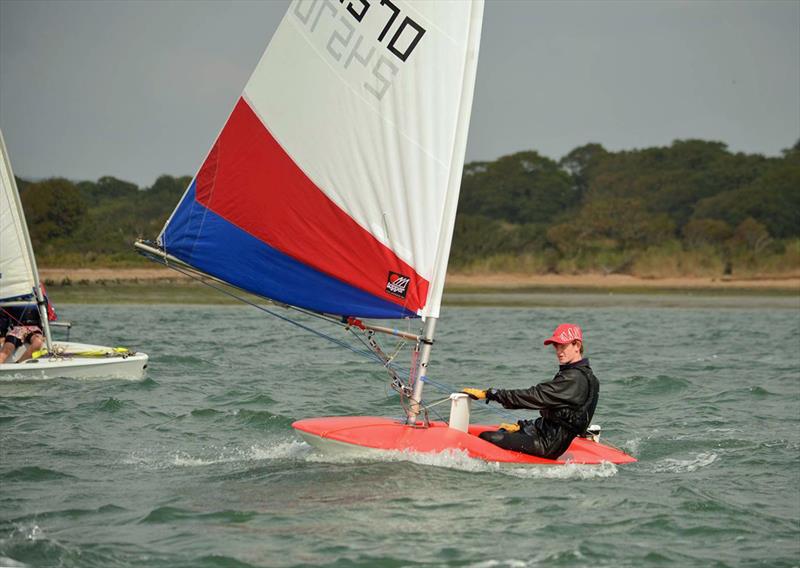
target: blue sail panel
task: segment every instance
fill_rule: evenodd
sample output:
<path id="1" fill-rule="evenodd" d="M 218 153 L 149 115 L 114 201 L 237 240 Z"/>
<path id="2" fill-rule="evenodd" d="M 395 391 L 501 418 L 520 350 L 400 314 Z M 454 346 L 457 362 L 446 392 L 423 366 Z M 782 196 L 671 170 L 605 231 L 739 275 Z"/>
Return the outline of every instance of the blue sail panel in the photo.
<path id="1" fill-rule="evenodd" d="M 387 319 L 417 317 L 415 313 L 398 304 L 390 302 L 361 290 L 317 270 L 279 251 L 239 228 L 196 201 L 195 196 L 196 187 L 194 180 L 161 236 L 161 243 L 165 251 L 199 270 L 252 293 L 291 305 L 319 312 L 349 316 Z"/>

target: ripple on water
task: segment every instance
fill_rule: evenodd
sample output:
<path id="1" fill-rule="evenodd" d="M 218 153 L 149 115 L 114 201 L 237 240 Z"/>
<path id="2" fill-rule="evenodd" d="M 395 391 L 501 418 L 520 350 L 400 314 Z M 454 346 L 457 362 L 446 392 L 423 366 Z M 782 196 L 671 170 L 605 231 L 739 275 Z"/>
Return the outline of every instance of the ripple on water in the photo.
<path id="1" fill-rule="evenodd" d="M 232 415 L 236 417 L 238 421 L 246 425 L 262 427 L 263 429 L 274 428 L 284 431 L 290 427 L 293 419 L 278 415 L 268 411 L 264 410 L 237 409 L 232 411 Z"/>
<path id="2" fill-rule="evenodd" d="M 126 509 L 112 504 L 108 504 L 92 509 L 68 509 L 49 511 L 40 511 L 34 514 L 14 519 L 13 522 L 22 526 L 28 526 L 40 522 L 63 518 L 66 519 L 78 519 L 86 517 L 91 517 L 95 515 L 105 515 L 114 514 L 127 511 Z"/>
<path id="3" fill-rule="evenodd" d="M 692 383 L 688 380 L 680 377 L 664 375 L 648 376 L 635 375 L 620 379 L 620 381 L 626 388 L 635 390 L 641 395 L 649 395 L 672 394 L 681 392 L 689 388 Z"/>
<path id="4" fill-rule="evenodd" d="M 134 451 L 120 462 L 124 465 L 132 465 L 141 469 L 155 471 L 179 468 L 198 468 L 224 464 L 232 464 L 254 462 L 291 460 L 299 458 L 307 454 L 309 449 L 308 445 L 295 439 L 287 441 L 283 440 L 253 444 L 246 446 L 206 446 L 193 452 L 149 449 Z"/>
<path id="5" fill-rule="evenodd" d="M 699 469 L 707 467 L 714 463 L 719 458 L 718 454 L 711 452 L 703 452 L 691 457 L 684 459 L 666 458 L 651 465 L 652 471 L 657 473 L 661 472 L 674 473 L 694 472 Z"/>
<path id="6" fill-rule="evenodd" d="M 11 470 L 7 473 L 0 476 L 0 478 L 6 482 L 18 481 L 25 482 L 40 482 L 57 480 L 62 479 L 74 479 L 74 476 L 58 471 L 51 469 L 34 466 L 27 466 Z"/>
<path id="7" fill-rule="evenodd" d="M 156 508 L 140 521 L 142 523 L 171 523 L 179 521 L 200 522 L 243 523 L 247 522 L 257 516 L 256 512 L 224 510 L 226 511 L 202 512 L 166 506 Z"/>
<path id="8" fill-rule="evenodd" d="M 262 407 L 274 404 L 275 400 L 267 395 L 260 392 L 256 393 L 248 392 L 240 390 L 229 390 L 217 395 L 208 398 L 210 402 L 220 403 L 225 406 L 257 406 Z"/>
<path id="9" fill-rule="evenodd" d="M 201 418 L 215 418 L 225 413 L 224 412 L 213 408 L 202 408 L 200 409 L 194 409 L 190 412 L 191 416 Z"/>
<path id="10" fill-rule="evenodd" d="M 124 404 L 121 400 L 111 397 L 102 402 L 98 407 L 98 411 L 109 412 L 115 412 L 123 408 Z"/>

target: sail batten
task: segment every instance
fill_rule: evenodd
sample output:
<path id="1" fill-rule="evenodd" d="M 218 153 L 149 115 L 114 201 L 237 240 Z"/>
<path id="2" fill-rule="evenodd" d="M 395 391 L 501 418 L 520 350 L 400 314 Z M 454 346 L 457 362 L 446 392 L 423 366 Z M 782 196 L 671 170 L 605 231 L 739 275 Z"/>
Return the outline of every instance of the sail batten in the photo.
<path id="1" fill-rule="evenodd" d="M 307 309 L 342 315 L 388 318 L 438 315 L 463 161 L 483 5 L 482 1 L 452 2 L 397 0 L 391 4 L 293 1 L 193 182 L 158 238 L 166 252 L 209 274 L 255 293 Z"/>

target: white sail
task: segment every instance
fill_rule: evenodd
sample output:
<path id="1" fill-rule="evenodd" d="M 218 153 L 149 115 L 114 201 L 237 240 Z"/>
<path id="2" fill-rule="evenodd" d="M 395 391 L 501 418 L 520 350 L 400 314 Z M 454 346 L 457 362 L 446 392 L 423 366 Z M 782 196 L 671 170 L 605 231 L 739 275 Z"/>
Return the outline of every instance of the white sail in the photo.
<path id="1" fill-rule="evenodd" d="M 0 163 L 0 300 L 23 296 L 32 296 L 37 281 L 35 262 L 32 255 L 27 228 L 5 142 L 0 131 L 0 149 L 2 156 Z"/>
<path id="2" fill-rule="evenodd" d="M 375 0 L 297 0 L 293 1 L 201 169 L 158 239 L 165 252 L 228 283 L 288 304 L 329 313 L 373 317 L 438 316 L 456 212 L 474 86 L 483 9 L 483 0 Z"/>

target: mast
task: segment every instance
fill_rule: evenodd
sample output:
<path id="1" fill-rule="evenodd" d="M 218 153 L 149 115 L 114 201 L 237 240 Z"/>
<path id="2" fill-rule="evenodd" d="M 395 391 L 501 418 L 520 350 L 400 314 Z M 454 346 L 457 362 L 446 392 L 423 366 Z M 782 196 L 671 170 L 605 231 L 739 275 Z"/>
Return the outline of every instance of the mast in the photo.
<path id="1" fill-rule="evenodd" d="M 34 284 L 32 292 L 36 300 L 37 306 L 39 312 L 41 325 L 44 335 L 48 352 L 52 352 L 51 337 L 47 311 L 47 303 L 41 290 L 39 275 L 34 253 L 18 189 L 11 165 L 4 139 L 0 130 L 0 149 L 11 186 L 14 205 L 18 217 L 21 221 L 20 226 L 30 266 L 32 279 Z"/>
<path id="2" fill-rule="evenodd" d="M 477 70 L 477 64 L 484 6 L 482 1 L 471 2 L 467 46 L 463 64 L 463 78 L 458 109 L 458 119 L 453 144 L 445 203 L 440 226 L 441 235 L 439 240 L 434 272 L 428 298 L 429 303 L 423 315 L 427 315 L 421 341 L 422 345 L 407 423 L 414 424 L 419 412 L 423 389 L 432 347 L 435 328 L 438 316 L 450 252 L 463 170 L 463 166 Z"/>
<path id="3" fill-rule="evenodd" d="M 415 424 L 417 416 L 419 412 L 424 384 L 427 374 L 427 367 L 430 359 L 436 323 L 438 318 L 432 317 L 428 317 L 425 322 L 423 333 L 420 341 L 422 345 L 414 382 L 411 405 L 407 417 L 407 424 Z"/>

